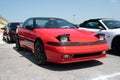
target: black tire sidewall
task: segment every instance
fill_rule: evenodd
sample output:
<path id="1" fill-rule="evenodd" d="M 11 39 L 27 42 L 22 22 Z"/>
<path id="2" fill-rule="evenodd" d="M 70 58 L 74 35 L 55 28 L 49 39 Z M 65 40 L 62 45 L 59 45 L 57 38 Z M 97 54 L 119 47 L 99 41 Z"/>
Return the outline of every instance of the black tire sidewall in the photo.
<path id="1" fill-rule="evenodd" d="M 112 43 L 112 51 L 116 53 L 119 53 L 120 52 L 120 48 L 117 47 L 118 45 L 120 42 L 120 37 L 116 38 L 115 38 Z M 119 41 L 119 43 L 117 42 Z"/>
<path id="2" fill-rule="evenodd" d="M 8 37 L 7 35 L 6 42 L 9 43 L 10 41 Z"/>
<path id="3" fill-rule="evenodd" d="M 17 51 L 21 50 L 19 39 L 18 35 L 15 42 L 16 42 L 16 49 Z"/>
<path id="4" fill-rule="evenodd" d="M 47 61 L 47 59 L 45 53 L 44 46 L 42 42 L 38 40 L 35 44 L 35 58 L 37 62 L 38 65 L 45 65 Z M 41 55 L 41 59 L 43 60 L 39 61 L 38 62 L 38 57 L 36 56 L 37 54 L 36 53 L 36 49 L 39 47 L 41 51 L 41 53 L 38 53 Z"/>

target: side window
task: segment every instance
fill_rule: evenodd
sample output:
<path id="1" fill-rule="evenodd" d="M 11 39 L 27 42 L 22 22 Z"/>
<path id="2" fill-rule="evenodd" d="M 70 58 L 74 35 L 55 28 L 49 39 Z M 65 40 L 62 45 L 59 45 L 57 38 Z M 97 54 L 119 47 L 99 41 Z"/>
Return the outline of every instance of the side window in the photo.
<path id="1" fill-rule="evenodd" d="M 34 29 L 33 23 L 33 19 L 31 19 L 27 20 L 24 24 L 23 27 L 26 28 L 26 26 L 32 26 Z"/>
<path id="2" fill-rule="evenodd" d="M 103 26 L 98 22 L 88 22 L 83 26 L 86 28 L 99 29 L 99 26 Z"/>

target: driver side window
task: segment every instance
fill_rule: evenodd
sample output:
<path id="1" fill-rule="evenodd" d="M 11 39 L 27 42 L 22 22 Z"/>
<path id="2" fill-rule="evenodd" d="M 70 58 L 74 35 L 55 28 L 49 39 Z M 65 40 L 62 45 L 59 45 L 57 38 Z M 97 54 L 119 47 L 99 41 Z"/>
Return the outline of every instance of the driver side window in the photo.
<path id="1" fill-rule="evenodd" d="M 86 28 L 99 29 L 99 26 L 103 26 L 98 22 L 87 22 L 84 27 Z"/>
<path id="2" fill-rule="evenodd" d="M 30 19 L 26 21 L 24 25 L 24 28 L 26 28 L 26 26 L 32 26 L 30 27 L 34 28 L 33 23 L 33 19 Z"/>

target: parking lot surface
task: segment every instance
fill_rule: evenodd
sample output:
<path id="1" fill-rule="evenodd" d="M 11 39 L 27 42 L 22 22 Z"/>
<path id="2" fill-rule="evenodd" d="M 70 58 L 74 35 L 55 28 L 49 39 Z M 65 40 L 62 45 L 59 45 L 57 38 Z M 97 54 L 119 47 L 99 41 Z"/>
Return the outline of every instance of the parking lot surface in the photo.
<path id="1" fill-rule="evenodd" d="M 70 64 L 66 64 L 62 65 L 60 64 L 48 63 L 48 64 L 44 66 L 40 66 L 36 64 L 34 56 L 35 55 L 31 52 L 27 50 L 20 51 L 16 51 L 14 43 L 7 43 L 2 40 L 2 36 L 0 33 L 0 80 L 120 80 L 120 55 L 114 55 L 114 53 L 111 53 L 107 54 L 107 58 L 102 59 L 98 60 L 89 61 L 85 62 L 74 63 Z"/>

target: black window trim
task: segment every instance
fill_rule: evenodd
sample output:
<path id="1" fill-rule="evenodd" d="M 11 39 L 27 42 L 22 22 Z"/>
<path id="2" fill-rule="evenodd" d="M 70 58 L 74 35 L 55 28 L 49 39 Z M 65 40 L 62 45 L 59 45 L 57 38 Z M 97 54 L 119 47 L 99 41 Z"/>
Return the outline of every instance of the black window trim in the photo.
<path id="1" fill-rule="evenodd" d="M 105 31 L 107 29 L 102 25 L 104 24 L 102 24 L 98 21 L 92 20 L 90 21 L 86 21 L 81 24 L 82 25 L 84 25 L 90 22 L 98 22 L 100 25 L 101 26 L 104 28 Z M 79 26 L 85 28 L 87 27 L 81 26 Z M 91 28 L 94 29 L 96 28 Z M 89 29 L 91 29 L 90 27 Z"/>
<path id="2" fill-rule="evenodd" d="M 33 20 L 33 25 L 35 29 L 35 19 L 31 18 L 29 19 L 28 19 L 24 22 L 23 27 L 24 28 L 26 29 L 26 27 L 25 27 L 27 22 L 31 20 Z"/>

